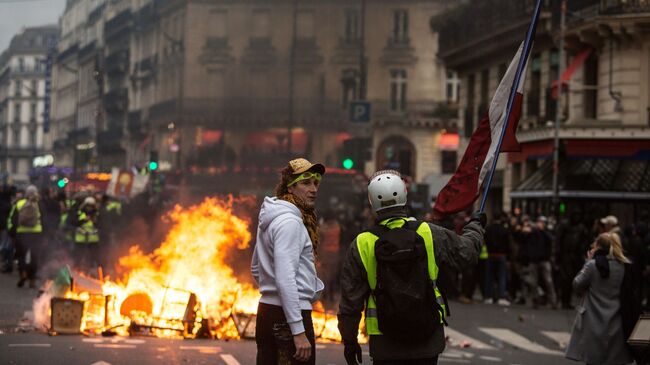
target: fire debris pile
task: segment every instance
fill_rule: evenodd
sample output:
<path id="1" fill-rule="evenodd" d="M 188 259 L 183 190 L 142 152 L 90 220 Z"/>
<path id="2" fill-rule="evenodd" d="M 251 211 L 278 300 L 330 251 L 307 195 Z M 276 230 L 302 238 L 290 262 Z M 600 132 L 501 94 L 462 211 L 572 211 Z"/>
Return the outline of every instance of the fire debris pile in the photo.
<path id="1" fill-rule="evenodd" d="M 152 254 L 145 254 L 136 246 L 131 247 L 129 254 L 119 259 L 119 264 L 124 273 L 118 281 L 95 279 L 66 267 L 61 270 L 55 279 L 47 283 L 46 293 L 34 302 L 35 325 L 52 333 L 79 333 L 113 335 L 143 335 L 160 337 L 237 339 L 253 337 L 259 293 L 252 284 L 239 281 L 227 260 L 238 252 L 249 247 L 251 239 L 248 220 L 237 217 L 233 212 L 234 199 L 206 198 L 202 203 L 185 209 L 177 205 L 166 217 L 171 227 L 163 243 Z M 325 341 L 340 341 L 335 314 L 327 313 L 318 302 L 313 315 L 316 336 Z"/>

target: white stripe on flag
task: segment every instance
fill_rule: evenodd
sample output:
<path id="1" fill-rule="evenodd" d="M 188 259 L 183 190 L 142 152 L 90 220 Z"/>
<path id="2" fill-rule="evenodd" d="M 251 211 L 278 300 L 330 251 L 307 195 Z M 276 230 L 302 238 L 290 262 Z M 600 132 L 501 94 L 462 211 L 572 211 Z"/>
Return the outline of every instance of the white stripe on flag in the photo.
<path id="1" fill-rule="evenodd" d="M 479 176 L 479 180 L 478 187 L 480 188 L 493 163 L 497 146 L 505 121 L 507 109 L 507 105 L 514 81 L 519 61 L 522 55 L 524 43 L 522 42 L 517 52 L 513 58 L 496 91 L 491 101 L 489 109 L 489 117 L 491 136 L 491 144 L 481 169 Z M 522 76 L 519 83 L 518 92 L 523 91 L 523 89 L 528 62 L 527 62 L 523 69 Z M 484 116 L 478 116 L 481 118 Z"/>
<path id="2" fill-rule="evenodd" d="M 479 330 L 486 333 L 491 336 L 518 348 L 539 354 L 555 355 L 560 356 L 564 355 L 561 351 L 551 350 L 541 345 L 531 341 L 515 332 L 508 329 L 498 328 L 487 328 L 479 327 Z"/>

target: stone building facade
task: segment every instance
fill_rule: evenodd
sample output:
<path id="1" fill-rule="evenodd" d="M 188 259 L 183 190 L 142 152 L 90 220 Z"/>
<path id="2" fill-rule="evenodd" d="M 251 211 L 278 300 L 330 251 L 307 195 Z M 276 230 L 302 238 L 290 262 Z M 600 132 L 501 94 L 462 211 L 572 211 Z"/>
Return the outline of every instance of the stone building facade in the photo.
<path id="1" fill-rule="evenodd" d="M 74 136 L 80 141 L 86 135 L 95 140 L 94 150 L 82 165 L 91 168 L 143 166 L 152 156 L 158 158 L 163 169 L 199 172 L 206 169 L 251 169 L 283 163 L 289 155 L 304 155 L 340 168 L 342 157 L 350 151 L 368 173 L 378 168 L 397 168 L 415 181 L 440 184 L 443 161 L 455 163 L 457 144 L 447 145 L 443 155 L 438 144 L 444 134 L 456 134 L 455 101 L 458 85 L 454 74 L 449 75 L 436 56 L 438 35 L 430 29 L 429 20 L 455 2 L 445 0 L 361 1 L 237 1 L 119 0 L 104 4 L 99 0 L 70 1 L 62 19 L 79 19 L 79 24 L 63 26 L 62 43 L 59 47 L 60 87 L 57 137 L 52 144 L 56 153 L 65 156 L 71 149 L 60 148 Z M 88 50 L 83 54 L 87 67 L 81 67 L 79 29 L 95 29 L 99 29 L 95 67 L 99 85 L 83 107 L 92 109 L 95 101 L 101 101 L 95 116 L 95 127 L 87 134 L 74 127 L 75 99 L 65 96 L 79 91 L 82 70 L 92 69 Z M 350 123 L 350 105 L 360 99 L 362 50 L 366 75 L 365 96 L 371 107 L 369 123 Z M 73 14 L 99 12 L 103 14 L 93 23 Z M 75 80 L 61 74 L 71 69 L 79 69 Z M 363 42 L 361 22 L 365 19 Z M 71 163 L 69 156 L 60 160 Z"/>
<path id="2" fill-rule="evenodd" d="M 41 157 L 44 152 L 44 128 L 46 109 L 46 80 L 47 58 L 50 50 L 56 43 L 59 29 L 55 26 L 38 27 L 26 28 L 12 38 L 10 45 L 0 56 L 0 168 L 3 183 L 26 184 L 29 180 L 29 174 L 34 162 L 34 158 Z"/>
<path id="3" fill-rule="evenodd" d="M 545 1 L 527 73 L 522 116 L 517 136 L 522 145 L 522 152 L 502 156 L 497 172 L 499 182 L 493 190 L 492 209 L 512 210 L 517 208 L 531 214 L 563 212 L 567 209 L 597 215 L 615 213 L 628 220 L 640 216 L 650 209 L 650 177 L 648 166 L 650 158 L 650 61 L 648 27 L 650 20 L 650 8 L 644 1 L 568 1 L 568 13 L 565 37 L 565 62 L 573 72 L 567 72 L 561 106 L 559 185 L 560 205 L 552 205 L 553 192 L 551 187 L 554 126 L 557 104 L 553 96 L 553 83 L 557 85 L 559 65 L 557 46 L 559 35 L 560 1 Z M 447 67 L 458 72 L 461 79 L 460 114 L 465 136 L 470 136 L 479 119 L 485 111 L 507 65 L 523 38 L 531 17 L 534 1 L 502 1 L 498 7 L 473 2 L 450 13 L 447 22 L 441 22 L 441 57 Z M 478 13 L 482 20 L 468 24 L 457 20 L 478 19 Z M 464 32 L 457 32 L 462 25 Z"/>

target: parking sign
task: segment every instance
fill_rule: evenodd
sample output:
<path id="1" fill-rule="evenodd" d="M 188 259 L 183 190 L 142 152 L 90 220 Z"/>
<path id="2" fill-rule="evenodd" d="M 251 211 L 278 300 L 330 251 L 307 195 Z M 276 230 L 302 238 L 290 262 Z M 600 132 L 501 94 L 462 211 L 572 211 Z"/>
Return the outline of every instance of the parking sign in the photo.
<path id="1" fill-rule="evenodd" d="M 371 109 L 371 103 L 364 101 L 356 101 L 350 103 L 350 121 L 356 123 L 366 123 L 370 121 Z"/>

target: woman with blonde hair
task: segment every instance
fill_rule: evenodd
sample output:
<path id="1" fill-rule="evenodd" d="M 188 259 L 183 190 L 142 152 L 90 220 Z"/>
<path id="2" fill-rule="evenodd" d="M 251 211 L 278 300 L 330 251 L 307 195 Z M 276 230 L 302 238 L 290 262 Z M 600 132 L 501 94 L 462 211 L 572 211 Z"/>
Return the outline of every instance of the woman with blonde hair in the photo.
<path id="1" fill-rule="evenodd" d="M 617 234 L 609 233 L 602 233 L 596 238 L 587 254 L 587 260 L 583 267 L 574 279 L 573 283 L 574 291 L 582 296 L 582 304 L 576 307 L 577 313 L 572 330 L 570 341 L 566 351 L 566 357 L 572 360 L 581 361 L 592 365 L 601 364 L 615 365 L 632 363 L 633 359 L 626 343 L 621 312 L 622 300 L 621 296 L 627 269 L 630 263 L 624 254 L 620 239 Z"/>

